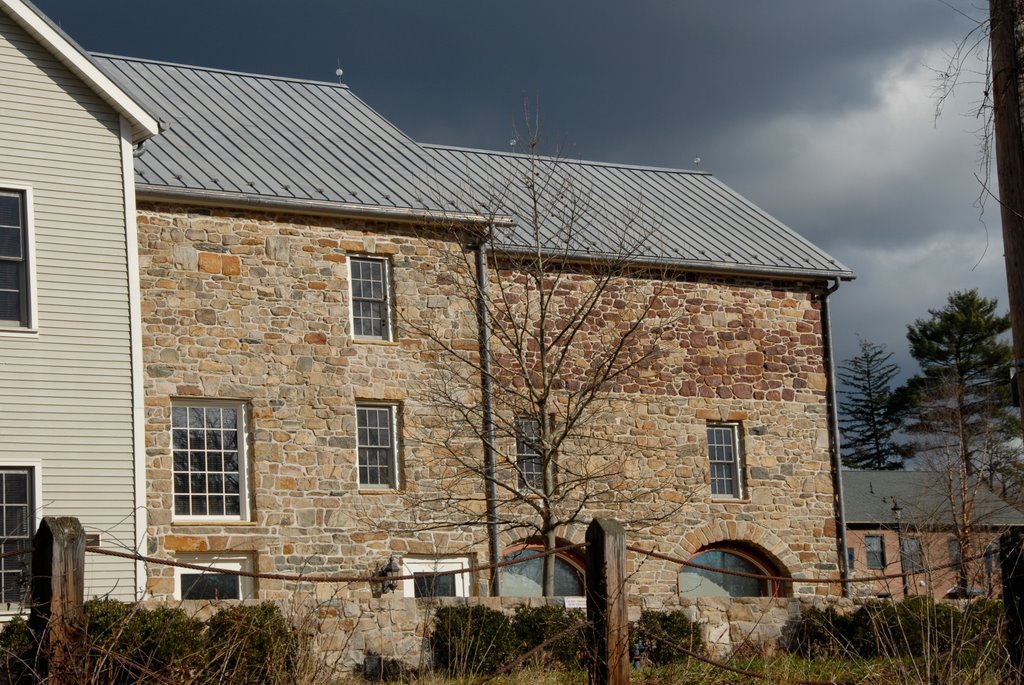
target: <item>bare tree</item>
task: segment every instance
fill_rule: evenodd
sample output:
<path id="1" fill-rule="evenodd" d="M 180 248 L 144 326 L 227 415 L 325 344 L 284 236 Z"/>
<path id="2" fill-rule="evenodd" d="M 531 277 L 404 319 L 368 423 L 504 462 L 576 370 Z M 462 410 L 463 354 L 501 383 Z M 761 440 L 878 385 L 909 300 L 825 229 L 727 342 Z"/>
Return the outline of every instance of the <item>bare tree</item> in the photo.
<path id="1" fill-rule="evenodd" d="M 447 323 L 407 323 L 428 341 L 436 371 L 425 383 L 430 402 L 443 417 L 420 437 L 441 451 L 448 466 L 440 487 L 415 493 L 416 505 L 433 512 L 434 526 L 487 522 L 493 526 L 543 540 L 544 550 L 556 549 L 559 531 L 605 512 L 635 525 L 661 520 L 678 509 L 682 493 L 667 494 L 683 479 L 642 476 L 638 465 L 669 454 L 670 447 L 648 439 L 635 407 L 644 375 L 650 373 L 676 317 L 667 292 L 665 268 L 639 260 L 656 221 L 640 202 L 625 213 L 613 213 L 570 162 L 540 155 L 536 125 L 530 125 L 525 154 L 488 156 L 489 171 L 475 188 L 463 188 L 466 201 L 489 209 L 485 228 L 467 234 L 468 249 L 449 253 L 453 291 L 464 307 L 475 307 L 484 340 L 478 349 L 468 349 L 452 337 Z M 554 595 L 555 557 L 544 559 L 543 594 Z M 478 169 L 466 176 L 480 178 Z"/>

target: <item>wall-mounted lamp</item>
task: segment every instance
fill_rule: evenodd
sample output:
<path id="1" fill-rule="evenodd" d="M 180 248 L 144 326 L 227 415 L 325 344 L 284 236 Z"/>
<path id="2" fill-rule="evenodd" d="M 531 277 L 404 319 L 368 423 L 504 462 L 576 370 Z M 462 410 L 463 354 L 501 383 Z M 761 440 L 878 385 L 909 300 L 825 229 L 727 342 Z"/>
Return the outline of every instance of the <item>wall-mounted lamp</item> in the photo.
<path id="1" fill-rule="evenodd" d="M 381 594 L 386 594 L 394 591 L 397 587 L 398 583 L 392 577 L 399 575 L 401 569 L 393 554 L 391 555 L 386 565 L 377 571 L 377 575 L 382 578 L 381 585 Z"/>

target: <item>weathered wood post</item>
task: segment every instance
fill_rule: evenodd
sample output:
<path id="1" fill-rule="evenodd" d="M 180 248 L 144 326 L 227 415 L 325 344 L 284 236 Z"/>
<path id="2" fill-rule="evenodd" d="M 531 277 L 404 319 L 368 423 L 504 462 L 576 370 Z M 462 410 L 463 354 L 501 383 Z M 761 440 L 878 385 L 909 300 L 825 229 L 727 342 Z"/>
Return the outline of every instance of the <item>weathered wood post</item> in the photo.
<path id="1" fill-rule="evenodd" d="M 1004 534 L 1000 541 L 1000 559 L 1003 593 L 1003 599 L 1006 622 L 1007 648 L 1009 653 L 1010 669 L 1009 685 L 1021 685 L 1024 681 L 1024 534 L 1017 529 Z"/>
<path id="2" fill-rule="evenodd" d="M 587 550 L 586 579 L 587 611 L 590 637 L 590 658 L 589 685 L 628 685 L 630 676 L 628 624 L 625 584 L 626 565 L 625 532 L 620 523 L 610 519 L 594 519 L 586 532 Z"/>
<path id="3" fill-rule="evenodd" d="M 76 671 L 84 662 L 85 637 L 83 604 L 84 598 L 85 534 L 80 522 L 75 517 L 44 517 L 33 540 L 30 627 L 37 640 L 36 668 L 49 685 L 71 685 L 77 682 Z"/>

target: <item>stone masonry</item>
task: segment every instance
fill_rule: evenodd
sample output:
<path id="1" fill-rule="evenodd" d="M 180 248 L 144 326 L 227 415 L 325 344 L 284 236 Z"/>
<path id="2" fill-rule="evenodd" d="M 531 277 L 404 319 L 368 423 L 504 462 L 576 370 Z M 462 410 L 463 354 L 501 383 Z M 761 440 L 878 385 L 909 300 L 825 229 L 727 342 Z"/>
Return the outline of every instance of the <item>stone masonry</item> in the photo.
<path id="1" fill-rule="evenodd" d="M 466 479 L 455 479 L 448 449 L 431 437 L 450 431 L 457 417 L 431 401 L 427 378 L 439 378 L 446 365 L 421 330 L 443 331 L 454 347 L 476 355 L 478 334 L 472 304 L 459 296 L 458 283 L 468 275 L 452 269 L 463 248 L 451 231 L 438 227 L 141 203 L 138 220 L 144 335 L 149 554 L 167 557 L 188 553 L 247 553 L 258 572 L 363 574 L 380 568 L 391 555 L 464 556 L 487 562 L 483 525 L 436 527 L 446 512 L 421 504 L 452 488 L 473 488 Z M 690 274 L 637 279 L 623 288 L 641 294 L 656 286 L 663 309 L 658 358 L 611 389 L 600 430 L 621 436 L 633 446 L 622 453 L 624 483 L 641 484 L 653 499 L 591 512 L 630 521 L 652 506 L 671 512 L 664 520 L 629 527 L 630 543 L 687 559 L 706 547 L 726 543 L 755 552 L 789 577 L 837 577 L 836 535 L 830 467 L 824 344 L 818 284 Z M 173 402 L 200 399 L 242 402 L 248 413 L 247 448 L 248 516 L 242 521 L 174 520 L 170 410 Z M 320 602 L 320 617 L 336 629 L 324 646 L 354 653 L 370 649 L 403 658 L 416 651 L 422 624 L 386 640 L 361 634 L 379 624 L 367 607 L 415 610 L 416 602 L 392 595 L 375 599 L 369 587 L 312 585 L 258 579 L 256 598 L 287 602 L 303 596 Z M 399 412 L 400 476 L 398 489 L 359 490 L 356 469 L 356 402 L 393 402 Z M 349 261 L 353 255 L 388 259 L 395 311 L 396 342 L 356 341 L 351 332 Z M 746 497 L 728 500 L 711 498 L 706 436 L 707 421 L 740 423 Z M 634 609 L 678 606 L 678 566 L 631 556 L 630 601 Z M 153 565 L 148 588 L 156 599 L 172 597 L 173 570 Z M 783 591 L 805 601 L 837 590 L 796 582 Z M 766 598 L 745 604 L 763 604 L 785 621 L 791 605 Z M 585 522 L 558 532 L 568 542 L 582 542 Z M 503 546 L 522 542 L 521 532 L 505 531 Z M 720 599 L 703 603 L 714 616 L 724 613 Z M 472 582 L 474 595 L 486 594 L 486 576 Z M 606 303 L 610 311 L 632 305 L 626 297 Z M 461 378 L 467 397 L 478 391 L 472 378 Z M 454 448 L 470 452 L 480 447 L 465 440 Z"/>

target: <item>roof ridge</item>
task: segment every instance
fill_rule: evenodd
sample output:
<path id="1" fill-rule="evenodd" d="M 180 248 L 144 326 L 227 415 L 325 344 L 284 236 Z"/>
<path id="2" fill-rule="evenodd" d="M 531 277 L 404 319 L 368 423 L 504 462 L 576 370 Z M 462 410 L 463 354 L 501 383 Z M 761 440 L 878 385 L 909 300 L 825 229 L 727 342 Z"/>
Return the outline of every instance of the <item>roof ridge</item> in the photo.
<path id="1" fill-rule="evenodd" d="M 557 157 L 549 155 L 537 155 L 538 159 L 581 165 L 634 170 L 639 170 L 666 173 L 701 175 L 708 176 L 713 175 L 710 171 L 641 165 L 593 160 Z M 533 156 L 525 153 L 508 152 L 478 148 L 473 148 L 449 145 L 425 143 L 418 143 L 421 147 L 433 150 L 446 150 L 525 159 Z"/>
<path id="2" fill-rule="evenodd" d="M 318 80 L 241 71 L 160 60 L 97 52 L 88 52 L 90 56 L 106 59 L 151 64 L 185 69 L 253 78 L 272 80 L 323 86 L 328 86 L 345 90 L 351 90 L 347 84 Z"/>

